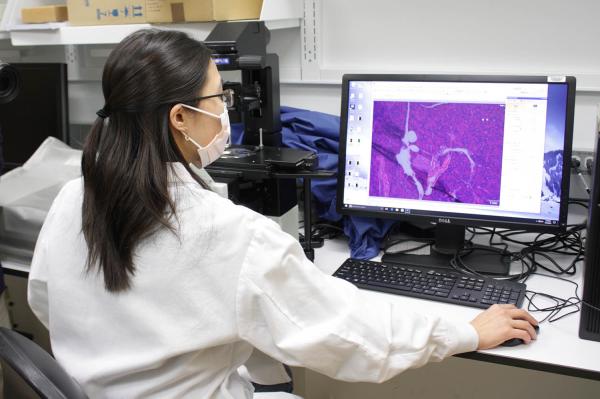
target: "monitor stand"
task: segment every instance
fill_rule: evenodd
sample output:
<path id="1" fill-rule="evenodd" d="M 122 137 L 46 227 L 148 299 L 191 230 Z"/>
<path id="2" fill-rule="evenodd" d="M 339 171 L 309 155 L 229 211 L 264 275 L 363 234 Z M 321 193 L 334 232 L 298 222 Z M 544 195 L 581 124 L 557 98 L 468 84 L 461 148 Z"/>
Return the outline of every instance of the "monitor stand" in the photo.
<path id="1" fill-rule="evenodd" d="M 479 273 L 497 275 L 503 276 L 508 274 L 510 266 L 510 257 L 499 253 L 495 251 L 490 251 L 490 247 L 474 245 L 465 248 L 465 226 L 445 224 L 437 224 L 435 231 L 435 243 L 431 248 L 431 255 L 399 254 L 385 254 L 382 258 L 382 262 L 408 264 L 419 266 L 437 268 L 451 268 L 450 261 L 454 256 L 457 251 L 464 250 L 461 256 L 463 263 L 471 269 Z"/>

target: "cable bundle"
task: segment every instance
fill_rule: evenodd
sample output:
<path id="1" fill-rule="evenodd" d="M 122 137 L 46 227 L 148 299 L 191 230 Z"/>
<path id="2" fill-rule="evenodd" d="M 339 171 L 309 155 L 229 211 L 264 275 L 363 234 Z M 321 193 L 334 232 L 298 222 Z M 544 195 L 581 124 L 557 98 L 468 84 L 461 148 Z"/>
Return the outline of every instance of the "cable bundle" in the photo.
<path id="1" fill-rule="evenodd" d="M 528 310 L 532 312 L 543 312 L 547 313 L 541 321 L 553 322 L 580 311 L 582 305 L 591 306 L 581 300 L 578 294 L 578 284 L 561 276 L 571 276 L 575 275 L 578 263 L 583 262 L 585 250 L 585 236 L 586 222 L 568 225 L 565 232 L 555 234 L 545 233 L 536 234 L 532 239 L 528 240 L 524 236 L 532 237 L 532 233 L 524 230 L 515 230 L 491 228 L 466 228 L 471 235 L 465 242 L 465 248 L 457 252 L 450 262 L 450 266 L 461 273 L 484 277 L 466 263 L 467 255 L 475 251 L 486 251 L 498 254 L 512 262 L 520 262 L 521 267 L 518 273 L 505 276 L 484 276 L 494 278 L 498 280 L 511 280 L 524 282 L 532 275 L 560 280 L 574 285 L 575 290 L 574 295 L 567 298 L 560 298 L 549 294 L 527 290 Z M 385 254 L 394 253 L 410 253 L 435 244 L 432 238 L 404 238 L 395 240 L 387 239 L 383 249 Z M 405 242 L 416 242 L 415 247 L 393 252 L 392 247 Z M 474 238 L 489 235 L 488 246 L 474 245 Z M 567 266 L 562 266 L 554 258 L 555 254 L 570 258 Z M 570 201 L 569 203 L 587 208 L 587 203 L 583 201 Z M 509 245 L 522 247 L 515 251 L 509 251 Z"/>

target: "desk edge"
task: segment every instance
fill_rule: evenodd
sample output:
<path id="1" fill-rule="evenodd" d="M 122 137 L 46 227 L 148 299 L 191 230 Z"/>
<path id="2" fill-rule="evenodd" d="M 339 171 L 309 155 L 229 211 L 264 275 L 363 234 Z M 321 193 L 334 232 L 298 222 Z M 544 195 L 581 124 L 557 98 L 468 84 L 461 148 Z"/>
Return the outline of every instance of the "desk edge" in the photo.
<path id="1" fill-rule="evenodd" d="M 481 361 L 534 370 L 588 379 L 598 381 L 600 381 L 600 371 L 596 371 L 547 363 L 536 361 L 500 356 L 477 352 L 471 352 L 454 355 L 457 357 L 473 360 Z"/>

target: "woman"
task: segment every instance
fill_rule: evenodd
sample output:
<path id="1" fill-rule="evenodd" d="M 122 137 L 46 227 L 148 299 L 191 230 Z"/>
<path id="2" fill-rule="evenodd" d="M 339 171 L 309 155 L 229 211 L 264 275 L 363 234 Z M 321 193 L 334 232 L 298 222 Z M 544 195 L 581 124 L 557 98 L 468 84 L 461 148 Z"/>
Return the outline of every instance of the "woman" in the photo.
<path id="1" fill-rule="evenodd" d="M 189 163 L 203 168 L 221 155 L 230 134 L 226 107 L 231 97 L 223 92 L 221 79 L 207 47 L 179 32 L 140 31 L 124 39 L 109 56 L 103 74 L 104 109 L 100 110 L 84 149 L 82 164 L 83 178 L 68 183 L 56 198 L 39 237 L 30 273 L 29 302 L 35 313 L 49 329 L 55 357 L 93 398 L 252 398 L 252 385 L 236 372 L 255 348 L 282 362 L 311 368 L 340 380 L 383 381 L 402 371 L 461 352 L 493 347 L 515 336 L 528 342 L 536 336 L 530 323 L 537 323 L 527 312 L 508 306 L 491 308 L 469 323 L 456 323 L 408 311 L 383 301 L 376 301 L 346 282 L 321 273 L 304 255 L 298 242 L 265 217 L 216 195 L 190 170 Z"/>

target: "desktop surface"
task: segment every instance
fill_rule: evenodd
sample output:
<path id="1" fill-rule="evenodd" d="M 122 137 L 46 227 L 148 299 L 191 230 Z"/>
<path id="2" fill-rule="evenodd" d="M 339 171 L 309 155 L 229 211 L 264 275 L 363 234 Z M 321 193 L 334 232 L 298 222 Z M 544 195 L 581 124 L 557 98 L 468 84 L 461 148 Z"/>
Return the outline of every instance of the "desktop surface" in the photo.
<path id="1" fill-rule="evenodd" d="M 540 324 L 540 334 L 537 340 L 528 345 L 521 345 L 513 347 L 501 347 L 459 355 L 460 357 L 561 374 L 596 380 L 600 380 L 600 343 L 581 339 L 578 337 L 579 315 L 576 313 L 553 322 L 544 322 Z M 443 317 L 458 321 L 471 321 L 481 310 L 473 308 L 403 296 L 364 290 L 364 294 L 386 300 L 403 307 L 413 312 L 418 312 L 436 317 Z M 581 295 L 582 272 L 580 267 L 574 275 L 569 277 L 568 282 L 536 274 L 527 279 L 527 289 L 534 292 L 545 293 L 559 297 L 572 297 L 575 293 L 575 283 L 579 285 L 579 295 Z M 344 239 L 326 240 L 324 247 L 315 250 L 315 265 L 322 271 L 328 274 L 333 274 L 349 255 L 348 244 Z M 546 314 L 534 312 L 533 316 L 539 320 Z M 530 303 L 526 298 L 522 307 L 527 309 Z M 566 264 L 566 259 L 556 258 Z M 541 300 L 538 304 L 548 303 Z"/>

